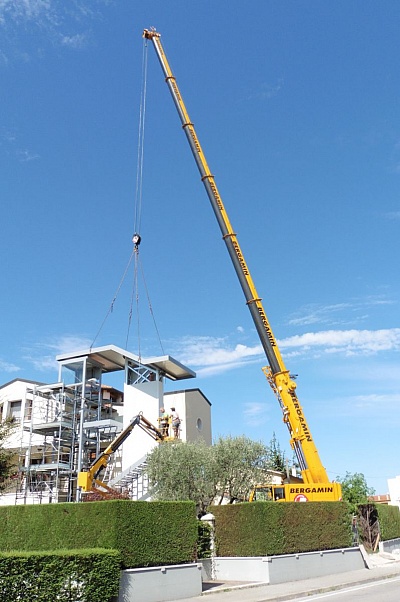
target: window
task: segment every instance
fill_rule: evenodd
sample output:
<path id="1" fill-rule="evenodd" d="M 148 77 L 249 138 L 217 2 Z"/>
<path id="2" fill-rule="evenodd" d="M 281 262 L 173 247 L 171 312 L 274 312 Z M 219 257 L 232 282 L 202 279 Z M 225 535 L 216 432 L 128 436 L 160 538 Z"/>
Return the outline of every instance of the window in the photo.
<path id="1" fill-rule="evenodd" d="M 9 414 L 8 412 L 9 417 L 13 419 L 17 422 L 21 422 L 21 412 L 22 402 L 23 401 L 20 400 L 16 401 L 11 401 L 9 404 Z"/>
<path id="2" fill-rule="evenodd" d="M 268 501 L 272 499 L 272 494 L 271 487 L 269 487 L 257 486 L 254 491 L 254 501 Z"/>
<path id="3" fill-rule="evenodd" d="M 24 416 L 24 420 L 26 421 L 30 421 L 32 418 L 32 399 L 26 399 L 25 401 Z"/>

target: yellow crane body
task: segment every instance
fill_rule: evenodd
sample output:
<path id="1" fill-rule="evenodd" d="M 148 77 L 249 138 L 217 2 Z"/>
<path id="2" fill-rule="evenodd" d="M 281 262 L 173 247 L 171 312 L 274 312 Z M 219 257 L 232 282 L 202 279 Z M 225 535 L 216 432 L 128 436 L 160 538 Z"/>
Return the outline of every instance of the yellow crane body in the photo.
<path id="1" fill-rule="evenodd" d="M 154 47 L 189 144 L 219 226 L 234 268 L 236 272 L 255 326 L 269 364 L 263 370 L 280 404 L 283 414 L 283 420 L 288 428 L 290 436 L 290 444 L 296 455 L 303 480 L 305 492 L 299 493 L 291 490 L 302 487 L 284 485 L 283 498 L 275 496 L 274 489 L 281 486 L 270 485 L 271 499 L 283 499 L 287 501 L 337 501 L 341 500 L 341 488 L 339 483 L 331 483 L 323 465 L 302 408 L 296 393 L 296 383 L 285 366 L 275 337 L 263 306 L 261 298 L 258 294 L 236 235 L 232 227 L 214 177 L 208 166 L 203 150 L 162 46 L 160 33 L 152 29 L 143 31 L 143 38 L 151 41 Z M 254 491 L 251 498 L 257 499 Z M 304 496 L 300 499 L 296 500 L 296 496 Z M 259 485 L 260 490 L 266 487 Z"/>
<path id="2" fill-rule="evenodd" d="M 111 457 L 123 443 L 131 433 L 135 426 L 138 426 L 157 442 L 161 442 L 171 438 L 165 436 L 160 429 L 156 427 L 140 413 L 132 419 L 127 427 L 119 434 L 113 440 L 99 455 L 92 463 L 86 471 L 82 471 L 78 473 L 77 485 L 80 487 L 82 492 L 87 493 L 97 493 L 103 497 L 107 497 L 111 493 L 116 493 L 116 491 L 110 487 L 104 482 L 97 478 L 101 470 L 106 467 L 109 462 Z"/>

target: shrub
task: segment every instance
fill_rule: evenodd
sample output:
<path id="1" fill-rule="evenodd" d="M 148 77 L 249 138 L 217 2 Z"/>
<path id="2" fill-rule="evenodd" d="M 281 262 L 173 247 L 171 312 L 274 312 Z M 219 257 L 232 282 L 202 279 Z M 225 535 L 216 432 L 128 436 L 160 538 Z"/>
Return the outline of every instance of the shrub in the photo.
<path id="1" fill-rule="evenodd" d="M 276 555 L 348 547 L 352 546 L 351 515 L 347 504 L 341 502 L 283 503 L 260 502 L 212 507 L 216 519 L 215 524 L 217 552 L 218 556 L 255 556 Z"/>
<path id="2" fill-rule="evenodd" d="M 123 568 L 154 566 L 191 562 L 195 556 L 197 533 L 197 522 L 194 502 L 150 502 L 117 500 L 78 504 L 67 503 L 61 504 L 12 506 L 0 507 L 0 551 L 37 551 L 65 549 L 100 548 L 110 548 L 120 550 Z"/>
<path id="3" fill-rule="evenodd" d="M 120 553 L 115 550 L 92 549 L 34 553 L 30 552 L 0 553 L 0 601 L 46 602 L 108 602 L 118 595 L 120 575 Z"/>
<path id="4" fill-rule="evenodd" d="M 211 535 L 212 527 L 206 522 L 199 520 L 198 523 L 198 528 L 197 551 L 197 559 L 210 558 L 211 556 Z"/>
<path id="5" fill-rule="evenodd" d="M 380 529 L 380 539 L 384 541 L 392 539 L 400 538 L 400 512 L 398 506 L 392 506 L 380 504 L 376 504 L 376 509 L 377 511 Z"/>

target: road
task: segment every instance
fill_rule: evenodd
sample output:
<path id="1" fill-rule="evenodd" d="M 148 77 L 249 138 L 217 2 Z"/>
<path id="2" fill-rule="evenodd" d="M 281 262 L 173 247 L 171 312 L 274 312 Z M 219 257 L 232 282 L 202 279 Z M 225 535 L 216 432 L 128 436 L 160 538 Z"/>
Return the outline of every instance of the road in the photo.
<path id="1" fill-rule="evenodd" d="M 400 577 L 396 577 L 354 586 L 343 589 L 310 596 L 294 598 L 297 602 L 315 602 L 319 601 L 334 602 L 398 602 L 400 599 Z"/>

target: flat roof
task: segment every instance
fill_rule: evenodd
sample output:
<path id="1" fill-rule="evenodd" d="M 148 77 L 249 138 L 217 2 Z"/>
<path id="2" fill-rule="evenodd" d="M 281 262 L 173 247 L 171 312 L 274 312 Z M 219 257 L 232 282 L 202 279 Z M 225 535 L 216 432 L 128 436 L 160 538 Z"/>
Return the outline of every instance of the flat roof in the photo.
<path id="1" fill-rule="evenodd" d="M 172 380 L 179 380 L 196 377 L 195 372 L 191 370 L 170 356 L 166 355 L 158 357 L 144 358 L 140 358 L 136 355 L 128 351 L 113 345 L 109 345 L 100 347 L 66 353 L 56 356 L 57 361 L 61 363 L 70 362 L 86 357 L 102 367 L 104 373 L 125 370 L 125 360 L 128 359 L 139 366 L 143 366 L 162 371 L 166 377 Z"/>

